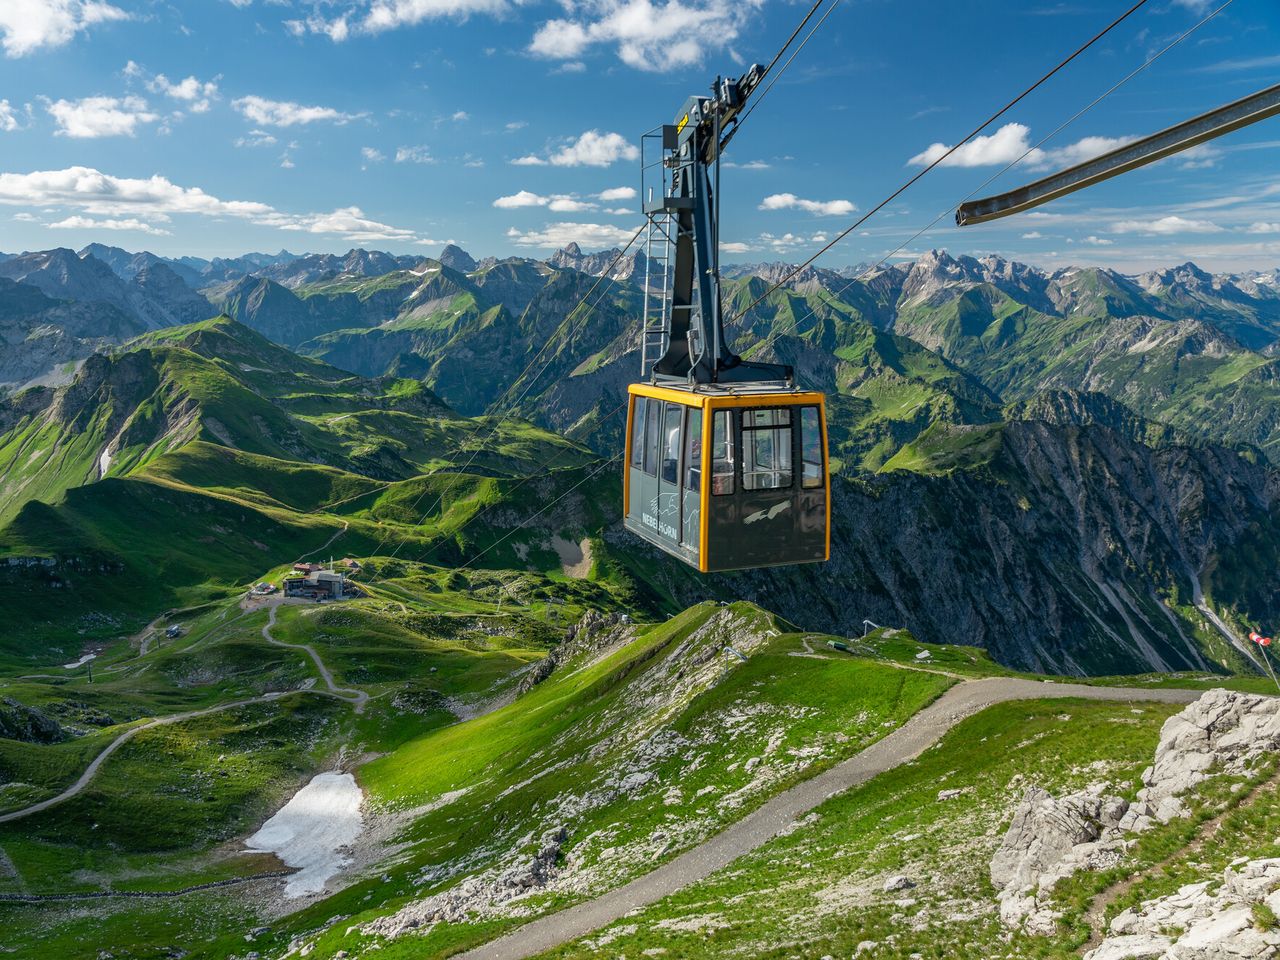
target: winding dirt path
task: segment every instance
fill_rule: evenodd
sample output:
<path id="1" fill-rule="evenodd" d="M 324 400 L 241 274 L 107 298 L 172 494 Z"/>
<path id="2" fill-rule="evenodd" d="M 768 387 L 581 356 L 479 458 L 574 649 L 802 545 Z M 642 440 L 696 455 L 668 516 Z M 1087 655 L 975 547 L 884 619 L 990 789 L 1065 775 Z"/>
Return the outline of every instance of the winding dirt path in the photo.
<path id="1" fill-rule="evenodd" d="M 329 696 L 351 704 L 357 713 L 361 713 L 370 698 L 368 693 L 360 689 L 338 687 L 334 682 L 332 674 L 314 649 L 308 645 L 293 644 L 275 639 L 270 632 L 275 624 L 278 602 L 269 607 L 267 624 L 262 628 L 262 636 L 272 645 L 304 651 L 314 663 L 328 690 L 296 690 L 271 692 L 260 696 L 156 718 L 126 730 L 107 745 L 90 763 L 75 783 L 57 795 L 18 810 L 0 815 L 0 824 L 10 822 L 48 809 L 80 794 L 93 779 L 107 759 L 128 741 L 143 731 L 249 705 L 267 702 L 292 694 L 311 694 Z"/>
<path id="2" fill-rule="evenodd" d="M 275 625 L 279 603 L 269 605 L 268 622 L 262 627 L 262 636 L 272 645 L 303 651 L 309 655 L 316 667 L 330 694 L 352 704 L 356 713 L 362 713 L 370 697 L 367 692 L 354 688 L 341 688 L 335 685 L 332 674 L 313 647 L 303 644 L 294 644 L 279 640 L 273 637 L 271 630 Z"/>
<path id="3" fill-rule="evenodd" d="M 338 696 L 328 691 L 310 690 L 274 691 L 260 696 L 156 718 L 126 730 L 107 745 L 91 762 L 75 783 L 55 796 L 21 809 L 0 815 L 0 824 L 10 822 L 50 808 L 76 796 L 91 782 L 107 759 L 128 741 L 143 731 L 246 706 L 267 702 L 293 694 L 311 694 L 327 696 Z"/>
<path id="4" fill-rule="evenodd" d="M 1197 690 L 1113 688 L 1006 678 L 988 678 L 960 682 L 889 735 L 818 776 L 790 788 L 712 838 L 625 885 L 586 902 L 530 922 L 496 940 L 457 955 L 454 960 L 525 960 L 592 932 L 702 880 L 765 843 L 834 794 L 841 793 L 914 759 L 942 738 L 958 722 L 990 706 L 1009 701 L 1050 698 L 1076 698 L 1100 701 L 1191 703 L 1205 691 Z"/>

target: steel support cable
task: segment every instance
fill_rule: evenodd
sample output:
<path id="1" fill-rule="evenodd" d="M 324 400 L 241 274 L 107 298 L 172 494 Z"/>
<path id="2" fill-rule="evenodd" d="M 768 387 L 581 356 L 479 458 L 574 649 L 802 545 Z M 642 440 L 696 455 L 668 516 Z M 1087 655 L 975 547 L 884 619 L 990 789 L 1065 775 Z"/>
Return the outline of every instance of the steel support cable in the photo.
<path id="1" fill-rule="evenodd" d="M 948 149 L 825 245 L 816 253 L 772 285 L 760 296 L 728 321 L 734 322 L 787 283 L 807 267 L 899 197 L 923 177 L 943 163 L 996 120 L 1005 114 L 1088 50 L 1150 1 L 1137 0 L 1128 9 L 1012 100 L 985 120 L 964 138 Z"/>
<path id="2" fill-rule="evenodd" d="M 841 0 L 833 0 L 830 6 L 813 28 L 791 54 L 778 72 L 769 83 L 754 100 L 747 110 L 739 119 L 734 128 L 734 135 L 741 128 L 745 121 L 761 103 L 792 62 L 832 13 L 840 4 Z M 813 9 L 788 41 L 788 46 L 795 36 L 816 10 L 822 0 L 819 0 L 819 4 L 815 4 Z M 768 75 L 769 70 L 762 77 Z M 778 62 L 776 56 L 774 62 Z"/>
<path id="3" fill-rule="evenodd" d="M 506 414 L 497 419 L 484 439 L 476 448 L 461 469 L 453 472 L 450 482 L 441 492 L 435 503 L 424 512 L 415 526 L 420 526 L 430 514 L 443 505 L 443 501 L 456 485 L 460 477 L 465 475 L 484 448 L 485 444 L 495 436 L 500 426 L 510 415 L 515 405 L 521 402 L 555 358 L 554 352 L 526 385 L 519 395 L 510 405 Z M 569 312 L 561 326 L 570 325 L 570 330 L 566 332 L 566 339 L 571 339 L 576 331 L 572 329 L 573 317 L 605 280 L 614 282 L 612 275 L 614 269 L 639 237 L 644 228 L 642 224 L 587 291 Z M 552 342 L 550 337 L 512 383 L 516 383 L 526 375 Z M 604 298 L 605 290 L 600 295 L 580 317 L 579 321 L 584 322 Z M 426 486 L 414 501 L 409 510 L 415 511 L 428 492 Z M 394 560 L 408 540 L 402 540 L 387 560 Z M 391 535 L 389 530 L 380 540 L 373 555 L 387 542 Z M 509 386 L 494 403 L 500 403 L 511 390 Z M 370 582 L 376 582 L 376 575 Z"/>
<path id="4" fill-rule="evenodd" d="M 539 516 L 554 506 L 585 483 L 599 474 L 604 470 L 623 458 L 625 454 L 621 453 L 602 463 L 589 474 L 585 476 L 555 499 L 542 507 L 485 549 L 455 569 L 466 569 L 474 563 L 518 532 Z"/>
<path id="5" fill-rule="evenodd" d="M 778 62 L 791 44 L 803 29 L 825 0 L 815 0 L 811 8 L 778 51 L 762 73 L 760 79 L 764 79 Z M 782 70 L 785 71 L 785 64 Z M 839 0 L 834 0 L 837 4 Z M 824 15 L 823 20 L 827 19 Z"/>
<path id="6" fill-rule="evenodd" d="M 1166 45 L 1031 146 L 1027 150 L 986 179 L 956 204 L 944 208 L 934 219 L 871 266 L 833 293 L 832 297 L 837 298 L 855 284 L 868 277 L 934 227 L 957 207 L 971 199 L 1020 163 L 1037 150 L 1184 41 L 1206 24 L 1223 12 L 1234 0 L 1225 1 Z M 756 349 L 764 350 L 786 330 L 780 329 L 772 332 Z M 798 328 L 799 319 L 792 319 L 790 327 Z M 734 317 L 735 321 L 744 316 L 745 312 Z M 807 316 L 815 317 L 811 309 Z"/>
<path id="7" fill-rule="evenodd" d="M 470 517 L 447 534 L 443 534 L 427 545 L 422 554 L 418 557 L 416 562 L 423 562 L 436 551 L 448 536 L 455 536 L 472 523 L 486 515 L 495 505 L 491 504 Z M 554 458 L 545 461 L 533 472 L 525 475 L 505 493 L 509 496 L 530 481 L 548 476 L 553 472 Z M 629 401 L 629 396 L 602 416 L 599 422 L 604 423 L 626 407 Z M 617 461 L 616 456 L 608 462 Z"/>

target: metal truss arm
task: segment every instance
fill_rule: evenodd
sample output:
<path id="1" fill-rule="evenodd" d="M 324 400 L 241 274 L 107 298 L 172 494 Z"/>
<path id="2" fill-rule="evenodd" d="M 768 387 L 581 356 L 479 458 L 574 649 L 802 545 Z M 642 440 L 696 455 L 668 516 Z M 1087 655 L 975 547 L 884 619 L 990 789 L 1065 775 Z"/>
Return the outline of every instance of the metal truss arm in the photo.
<path id="1" fill-rule="evenodd" d="M 965 203 L 956 212 L 956 224 L 964 226 L 987 222 L 1025 211 L 1188 149 L 1247 126 L 1280 114 L 1280 83 L 1269 88 L 1027 185 L 1006 193 Z"/>

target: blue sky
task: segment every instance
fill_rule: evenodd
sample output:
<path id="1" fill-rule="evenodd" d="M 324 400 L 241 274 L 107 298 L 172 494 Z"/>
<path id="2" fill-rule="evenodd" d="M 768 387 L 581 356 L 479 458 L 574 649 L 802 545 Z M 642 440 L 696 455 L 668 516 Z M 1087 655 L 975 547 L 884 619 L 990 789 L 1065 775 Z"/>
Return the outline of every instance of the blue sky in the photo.
<path id="1" fill-rule="evenodd" d="M 639 138 L 715 77 L 768 59 L 808 6 L 773 0 L 62 0 L 0 1 L 0 251 L 104 243 L 167 254 L 230 255 L 250 250 L 343 251 L 353 246 L 432 254 L 451 239 L 477 254 L 544 256 L 571 239 L 590 250 L 611 246 L 638 226 Z M 1128 0 L 843 0 L 733 141 L 722 197 L 727 260 L 800 260 L 917 170 L 935 144 L 949 144 L 1129 5 Z M 1096 262 L 1133 270 L 1192 259 L 1214 269 L 1280 267 L 1280 120 L 1273 120 L 1035 213 L 959 231 L 947 217 L 915 241 L 912 236 L 1222 2 L 1153 0 L 1115 33 L 963 151 L 823 259 L 838 267 L 942 246 L 954 252 L 997 253 L 1048 266 Z M 1280 6 L 1272 0 L 1235 0 L 1225 11 L 982 192 L 989 192 L 1272 84 L 1280 73 Z"/>

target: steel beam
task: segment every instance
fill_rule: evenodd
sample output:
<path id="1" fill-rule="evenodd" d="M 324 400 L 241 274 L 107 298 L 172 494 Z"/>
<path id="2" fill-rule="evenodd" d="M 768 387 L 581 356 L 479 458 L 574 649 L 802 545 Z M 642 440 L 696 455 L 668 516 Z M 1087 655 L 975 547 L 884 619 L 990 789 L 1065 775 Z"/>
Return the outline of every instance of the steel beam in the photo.
<path id="1" fill-rule="evenodd" d="M 1025 211 L 1188 149 L 1247 126 L 1280 114 L 1280 83 L 1267 89 L 1196 117 L 1010 192 L 961 204 L 956 214 L 956 225 L 965 226 L 987 222 Z"/>

